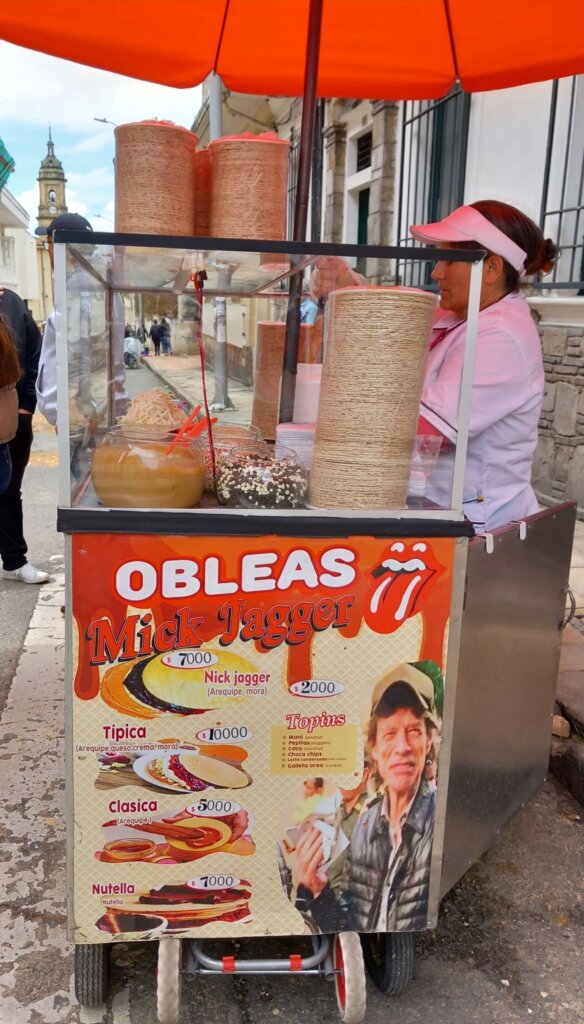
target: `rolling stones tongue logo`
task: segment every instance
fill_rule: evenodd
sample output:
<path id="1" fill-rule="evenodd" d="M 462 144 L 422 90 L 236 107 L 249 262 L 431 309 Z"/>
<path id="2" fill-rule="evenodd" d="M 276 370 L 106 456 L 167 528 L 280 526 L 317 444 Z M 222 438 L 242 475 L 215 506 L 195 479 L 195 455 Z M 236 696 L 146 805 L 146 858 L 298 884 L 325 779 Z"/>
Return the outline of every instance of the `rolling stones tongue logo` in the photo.
<path id="1" fill-rule="evenodd" d="M 420 611 L 431 589 L 430 582 L 441 575 L 444 569 L 435 559 L 429 545 L 422 541 L 409 542 L 395 541 L 390 546 L 388 555 L 371 573 L 374 582 L 364 610 L 364 617 L 369 627 L 379 633 L 386 634 L 397 630 L 405 620 Z"/>

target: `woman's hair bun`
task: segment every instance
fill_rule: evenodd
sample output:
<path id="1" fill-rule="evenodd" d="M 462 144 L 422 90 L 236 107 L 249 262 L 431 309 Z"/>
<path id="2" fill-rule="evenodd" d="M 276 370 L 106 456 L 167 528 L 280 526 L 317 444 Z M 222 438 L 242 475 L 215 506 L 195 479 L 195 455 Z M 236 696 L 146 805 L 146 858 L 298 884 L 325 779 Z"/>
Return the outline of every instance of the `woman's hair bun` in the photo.
<path id="1" fill-rule="evenodd" d="M 527 275 L 532 275 L 538 273 L 548 274 L 553 268 L 560 254 L 560 249 L 550 238 L 542 240 L 539 251 L 533 259 L 526 261 L 525 270 Z"/>

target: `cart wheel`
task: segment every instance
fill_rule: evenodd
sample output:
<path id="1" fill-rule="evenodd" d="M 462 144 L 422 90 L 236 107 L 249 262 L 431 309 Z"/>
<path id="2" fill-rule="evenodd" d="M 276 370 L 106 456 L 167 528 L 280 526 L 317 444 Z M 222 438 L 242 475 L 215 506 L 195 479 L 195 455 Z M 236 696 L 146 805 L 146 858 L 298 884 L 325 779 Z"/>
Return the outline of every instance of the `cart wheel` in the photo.
<path id="1" fill-rule="evenodd" d="M 340 1020 L 348 1024 L 361 1024 L 365 1016 L 366 1002 L 365 971 L 363 959 L 363 954 L 358 934 L 354 932 L 343 932 L 334 936 L 333 945 L 333 957 L 335 970 L 339 972 L 335 976 L 336 997 Z"/>
<path id="2" fill-rule="evenodd" d="M 375 986 L 383 993 L 394 996 L 403 994 L 408 988 L 415 972 L 415 952 L 414 935 L 410 932 L 383 934 L 366 934 L 361 936 L 365 962 L 369 974 Z"/>
<path id="3" fill-rule="evenodd" d="M 74 975 L 75 995 L 80 1005 L 87 1007 L 94 1007 L 105 1003 L 108 995 L 109 984 L 110 951 L 108 945 L 102 944 L 91 944 L 87 945 L 76 945 L 74 959 Z"/>
<path id="4" fill-rule="evenodd" d="M 158 947 L 157 990 L 157 1011 L 160 1024 L 178 1024 L 180 1012 L 181 994 L 181 940 L 177 938 L 160 938 Z"/>

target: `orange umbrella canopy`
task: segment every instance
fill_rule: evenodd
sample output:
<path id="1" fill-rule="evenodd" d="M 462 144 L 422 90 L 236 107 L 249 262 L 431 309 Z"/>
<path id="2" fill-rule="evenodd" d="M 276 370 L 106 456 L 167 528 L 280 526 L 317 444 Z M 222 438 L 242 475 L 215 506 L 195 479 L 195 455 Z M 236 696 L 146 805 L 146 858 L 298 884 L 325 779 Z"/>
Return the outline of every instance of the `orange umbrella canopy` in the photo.
<path id="1" fill-rule="evenodd" d="M 324 0 L 318 94 L 323 97 L 339 96 L 374 99 L 437 98 L 447 93 L 457 78 L 469 93 L 584 73 L 584 0 Z M 171 86 L 188 87 L 199 84 L 213 69 L 233 91 L 270 95 L 301 95 L 303 83 L 309 0 L 49 0 L 2 0 L 0 7 L 0 39 L 80 63 Z"/>

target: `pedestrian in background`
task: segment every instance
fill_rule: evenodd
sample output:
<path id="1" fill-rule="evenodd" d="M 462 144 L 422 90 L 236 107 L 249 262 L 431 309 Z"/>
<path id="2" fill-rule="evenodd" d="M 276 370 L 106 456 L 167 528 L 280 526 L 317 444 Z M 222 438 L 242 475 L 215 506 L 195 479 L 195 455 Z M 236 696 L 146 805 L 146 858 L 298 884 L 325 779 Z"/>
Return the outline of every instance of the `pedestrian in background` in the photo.
<path id="1" fill-rule="evenodd" d="M 161 320 L 161 337 L 162 353 L 169 356 L 172 352 L 171 343 L 171 326 L 170 322 L 166 316 L 163 316 Z"/>
<path id="2" fill-rule="evenodd" d="M 29 460 L 33 437 L 32 417 L 36 407 L 36 379 L 41 346 L 41 334 L 24 301 L 15 292 L 4 288 L 0 294 L 0 317 L 10 328 L 14 336 L 22 374 L 16 386 L 18 401 L 18 423 L 16 433 L 9 443 L 9 451 L 12 467 L 10 483 L 5 491 L 0 496 L 0 553 L 2 560 L 4 579 L 31 584 L 39 584 L 48 581 L 49 574 L 29 563 L 26 557 L 28 549 L 24 535 L 23 510 L 21 487 L 25 470 Z"/>
<path id="3" fill-rule="evenodd" d="M 4 493 L 9 485 L 11 477 L 11 462 L 9 444 L 13 439 L 16 433 L 18 424 L 18 398 L 16 390 L 16 385 L 21 375 L 20 365 L 13 335 L 7 324 L 0 320 L 0 495 Z"/>
<path id="4" fill-rule="evenodd" d="M 162 330 L 161 326 L 158 322 L 157 318 L 153 318 L 153 320 L 149 334 L 149 336 L 152 340 L 154 347 L 154 352 L 155 356 L 159 356 L 160 352 L 162 336 Z"/>

